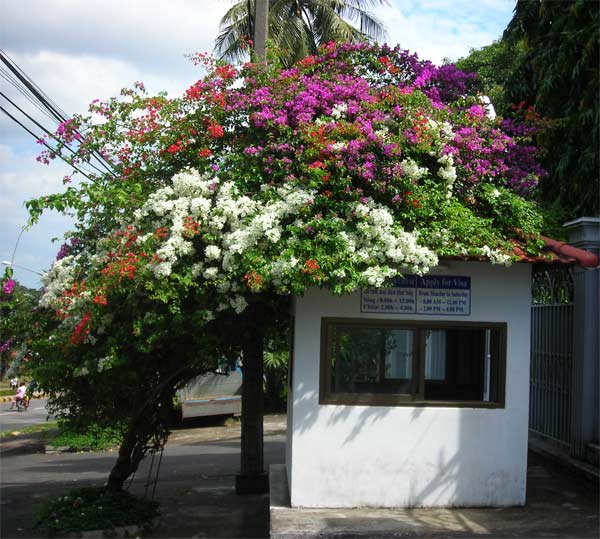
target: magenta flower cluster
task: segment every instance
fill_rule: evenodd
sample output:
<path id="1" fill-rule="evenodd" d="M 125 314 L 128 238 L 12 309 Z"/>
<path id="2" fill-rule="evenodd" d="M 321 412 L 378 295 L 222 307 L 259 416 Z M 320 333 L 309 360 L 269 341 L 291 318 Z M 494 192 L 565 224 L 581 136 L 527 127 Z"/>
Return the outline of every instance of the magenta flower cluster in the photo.
<path id="1" fill-rule="evenodd" d="M 12 294 L 14 288 L 16 283 L 13 279 L 8 279 L 4 284 L 2 289 L 4 293 L 4 294 L 8 295 Z"/>
<path id="2" fill-rule="evenodd" d="M 290 178 L 308 177 L 325 183 L 343 171 L 351 179 L 344 188 L 360 196 L 365 192 L 391 195 L 393 203 L 412 203 L 406 195 L 414 186 L 402 179 L 405 170 L 398 163 L 407 156 L 437 167 L 429 156 L 436 141 L 430 122 L 449 122 L 454 130 L 452 140 L 445 143 L 443 153 L 453 155 L 457 176 L 455 192 L 458 196 L 471 197 L 482 180 L 513 190 L 521 195 L 531 195 L 544 171 L 536 161 L 536 149 L 522 140 L 532 133 L 525 128 L 519 132 L 513 124 L 494 122 L 487 117 L 485 109 L 477 102 L 465 100 L 466 82 L 475 75 L 465 73 L 450 65 L 438 67 L 403 50 L 359 44 L 344 44 L 327 46 L 320 56 L 306 58 L 293 68 L 281 71 L 267 83 L 249 68 L 246 72 L 245 90 L 230 92 L 225 111 L 245 114 L 254 132 L 242 153 L 254 159 L 268 177 L 280 173 Z"/>

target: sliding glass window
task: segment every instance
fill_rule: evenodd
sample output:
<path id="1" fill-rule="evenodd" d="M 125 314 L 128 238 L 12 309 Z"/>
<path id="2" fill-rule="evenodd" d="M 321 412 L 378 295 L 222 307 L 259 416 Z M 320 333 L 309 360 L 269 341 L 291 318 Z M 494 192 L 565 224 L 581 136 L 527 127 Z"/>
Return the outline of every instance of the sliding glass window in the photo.
<path id="1" fill-rule="evenodd" d="M 324 318 L 322 322 L 320 390 L 320 403 L 325 404 L 389 405 L 405 404 L 498 407 L 504 406 L 504 383 L 506 336 L 506 324 L 491 323 L 409 322 L 404 321 Z"/>

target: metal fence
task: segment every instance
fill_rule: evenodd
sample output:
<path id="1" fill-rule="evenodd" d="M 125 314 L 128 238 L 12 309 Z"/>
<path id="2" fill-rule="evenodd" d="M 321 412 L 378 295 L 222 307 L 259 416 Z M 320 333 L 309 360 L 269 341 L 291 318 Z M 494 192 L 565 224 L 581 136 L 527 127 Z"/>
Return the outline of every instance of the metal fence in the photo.
<path id="1" fill-rule="evenodd" d="M 571 436 L 571 390 L 573 351 L 573 303 L 560 303 L 558 304 L 532 305 L 530 401 L 529 428 L 534 431 L 557 442 L 569 444 Z"/>

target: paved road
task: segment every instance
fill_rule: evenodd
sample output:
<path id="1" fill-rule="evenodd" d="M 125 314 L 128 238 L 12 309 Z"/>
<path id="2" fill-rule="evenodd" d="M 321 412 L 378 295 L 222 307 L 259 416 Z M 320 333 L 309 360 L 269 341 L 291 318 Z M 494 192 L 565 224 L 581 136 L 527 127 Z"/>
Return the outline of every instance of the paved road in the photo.
<path id="1" fill-rule="evenodd" d="M 156 490 L 156 497 L 161 503 L 161 525 L 146 537 L 164 538 L 169 537 L 269 537 L 269 494 L 252 496 L 236 496 L 234 490 L 235 475 L 239 469 L 239 439 L 197 442 L 192 437 L 183 439 L 184 443 L 168 444 L 161 464 L 160 478 Z M 0 465 L 2 473 L 0 535 L 3 539 L 34 537 L 31 515 L 44 497 L 61 495 L 74 488 L 94 484 L 101 484 L 105 481 L 116 458 L 115 452 L 47 455 L 39 453 L 3 456 Z M 285 462 L 285 437 L 279 434 L 265 437 L 265 465 Z M 149 474 L 150 459 L 145 459 L 130 489 L 133 493 L 143 495 Z"/>
<path id="2" fill-rule="evenodd" d="M 48 414 L 45 407 L 48 399 L 33 399 L 27 411 L 18 412 L 16 409 L 10 409 L 10 403 L 2 403 L 0 406 L 0 432 L 11 431 L 16 431 L 25 427 L 46 422 Z"/>

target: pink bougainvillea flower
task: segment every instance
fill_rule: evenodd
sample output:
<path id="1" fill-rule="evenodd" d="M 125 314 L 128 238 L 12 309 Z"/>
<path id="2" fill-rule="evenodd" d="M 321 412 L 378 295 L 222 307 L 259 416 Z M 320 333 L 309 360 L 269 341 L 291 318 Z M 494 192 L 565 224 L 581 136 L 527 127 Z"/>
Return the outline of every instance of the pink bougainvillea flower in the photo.
<path id="1" fill-rule="evenodd" d="M 4 285 L 3 288 L 3 292 L 8 295 L 12 294 L 14 288 L 16 284 L 14 280 L 10 279 L 8 279 Z"/>

